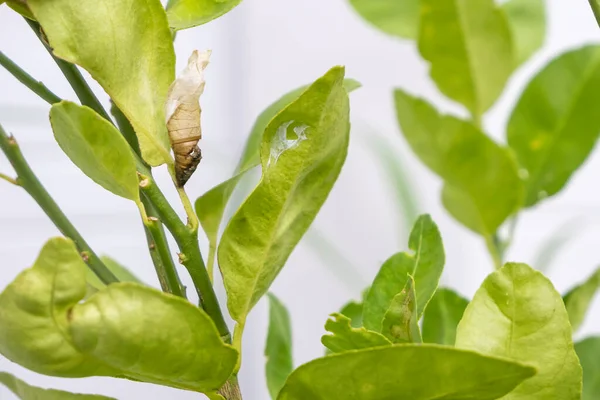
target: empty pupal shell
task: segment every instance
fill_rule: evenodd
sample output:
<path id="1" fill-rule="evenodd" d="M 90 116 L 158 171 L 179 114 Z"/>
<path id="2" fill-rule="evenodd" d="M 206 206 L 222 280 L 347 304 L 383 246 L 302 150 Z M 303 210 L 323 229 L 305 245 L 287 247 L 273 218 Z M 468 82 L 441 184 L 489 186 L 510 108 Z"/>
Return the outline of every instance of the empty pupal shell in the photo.
<path id="1" fill-rule="evenodd" d="M 185 69 L 170 87 L 165 107 L 166 121 L 168 131 L 175 158 L 175 173 L 178 186 L 183 187 L 196 169 L 202 157 L 198 143 L 202 136 L 200 120 L 201 110 L 199 99 L 204 90 L 205 83 L 204 71 L 209 62 L 211 51 L 200 52 L 196 50 L 192 54 Z"/>

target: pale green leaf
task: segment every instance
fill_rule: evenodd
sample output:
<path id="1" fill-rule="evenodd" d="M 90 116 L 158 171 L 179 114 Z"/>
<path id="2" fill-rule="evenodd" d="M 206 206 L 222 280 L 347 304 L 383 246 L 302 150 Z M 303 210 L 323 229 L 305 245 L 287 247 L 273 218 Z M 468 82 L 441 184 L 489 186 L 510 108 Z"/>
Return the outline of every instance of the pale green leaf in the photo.
<path id="1" fill-rule="evenodd" d="M 115 399 L 99 395 L 79 394 L 75 394 L 53 389 L 44 389 L 37 387 L 31 386 L 19 379 L 7 373 L 0 372 L 0 382 L 8 388 L 18 399 L 25 400 L 115 400 Z"/>
<path id="2" fill-rule="evenodd" d="M 600 268 L 593 275 L 589 277 L 587 281 L 571 289 L 564 297 L 564 301 L 565 305 L 573 332 L 575 332 L 580 328 L 584 321 L 589 308 L 597 292 L 600 288 Z"/>
<path id="3" fill-rule="evenodd" d="M 132 273 L 125 267 L 119 263 L 115 260 L 107 256 L 102 256 L 101 259 L 105 266 L 117 277 L 120 282 L 132 282 L 142 284 L 144 283 Z M 97 290 L 103 289 L 108 285 L 104 284 L 89 268 L 86 271 L 86 279 L 87 283 Z"/>
<path id="4" fill-rule="evenodd" d="M 508 360 L 490 357 L 473 352 L 435 345 L 425 344 L 411 344 L 353 351 L 332 355 L 312 361 L 300 367 L 292 373 L 277 400 L 329 400 L 333 399 L 356 400 L 492 400 L 507 394 L 523 381 L 535 374 L 535 369 Z"/>
<path id="5" fill-rule="evenodd" d="M 504 221 L 518 209 L 522 200 L 523 184 L 518 175 L 516 162 L 509 152 L 495 143 L 471 123 L 449 116 L 442 116 L 429 104 L 398 89 L 395 94 L 398 119 L 405 138 L 420 160 L 447 183 L 443 193 L 444 203 L 453 216 L 468 227 L 486 236 L 492 235 Z"/>
<path id="6" fill-rule="evenodd" d="M 272 399 L 276 399 L 288 376 L 293 370 L 292 337 L 292 330 L 289 313 L 284 305 L 273 294 L 269 293 L 269 323 L 267 339 L 265 351 L 266 361 L 266 372 L 267 386 Z"/>
<path id="7" fill-rule="evenodd" d="M 546 13 L 544 0 L 509 0 L 501 6 L 506 15 L 509 26 L 511 31 L 517 65 L 521 64 L 528 60 L 531 56 L 543 46 L 545 40 L 546 30 Z"/>
<path id="8" fill-rule="evenodd" d="M 219 264 L 228 296 L 228 306 L 231 316 L 242 325 L 248 313 L 269 287 L 282 268 L 292 251 L 312 222 L 328 195 L 340 172 L 346 157 L 349 138 L 349 107 L 347 93 L 343 85 L 344 68 L 335 67 L 312 85 L 295 101 L 276 116 L 269 124 L 263 136 L 261 148 L 262 176 L 261 181 L 232 218 L 224 232 L 218 251 Z"/>
<path id="9" fill-rule="evenodd" d="M 382 31 L 388 34 L 403 38 L 412 39 L 416 39 L 418 34 L 419 14 L 419 8 L 420 0 L 349 0 L 350 4 L 358 13 L 364 19 Z"/>
<path id="10" fill-rule="evenodd" d="M 233 348 L 223 343 L 213 322 L 205 312 L 182 299 L 135 283 L 115 283 L 98 292 L 82 303 L 86 290 L 86 267 L 73 242 L 67 239 L 55 238 L 46 244 L 33 267 L 21 273 L 0 295 L 0 353 L 10 360 L 36 372 L 52 376 L 69 377 L 105 376 L 122 377 L 213 394 L 226 381 L 235 368 L 237 353 Z"/>
<path id="11" fill-rule="evenodd" d="M 344 305 L 340 311 L 340 313 L 350 319 L 350 323 L 352 328 L 360 328 L 363 324 L 363 302 L 350 301 Z"/>
<path id="12" fill-rule="evenodd" d="M 526 180 L 526 206 L 532 206 L 542 200 L 559 192 L 566 184 L 573 174 L 584 162 L 593 148 L 600 132 L 600 115 L 592 105 L 600 102 L 600 45 L 592 45 L 568 52 L 558 57 L 548 64 L 528 85 L 512 113 L 507 129 L 508 143 L 515 151 L 519 162 L 528 176 Z"/>
<path id="13" fill-rule="evenodd" d="M 591 337 L 575 344 L 575 349 L 578 355 L 583 371 L 583 393 L 582 400 L 597 400 L 600 392 L 600 337 Z"/>
<path id="14" fill-rule="evenodd" d="M 113 125 L 90 108 L 67 101 L 63 101 L 52 106 L 50 113 L 50 118 L 55 138 L 62 149 L 76 166 L 95 182 L 116 195 L 138 202 L 140 201 L 139 192 L 139 186 L 134 155 L 125 139 Z"/>
<path id="15" fill-rule="evenodd" d="M 27 18 L 32 20 L 36 20 L 35 19 L 27 5 L 25 1 L 26 0 L 7 0 L 6 3 L 9 7 L 18 13 Z M 3 3 L 1 2 L 0 2 L 1 5 Z"/>
<path id="16" fill-rule="evenodd" d="M 296 89 L 286 94 L 266 108 L 258 117 L 248 137 L 241 157 L 232 177 L 211 189 L 196 200 L 195 208 L 201 224 L 212 246 L 216 246 L 218 234 L 226 207 L 235 188 L 245 173 L 260 164 L 260 150 L 263 134 L 269 123 L 278 113 L 300 97 L 310 86 L 306 85 Z M 349 93 L 360 87 L 360 83 L 352 79 L 345 79 L 344 86 Z"/>
<path id="17" fill-rule="evenodd" d="M 421 0 L 421 11 L 420 30 L 418 42 L 420 52 L 424 59 L 431 63 L 431 76 L 439 88 L 445 95 L 467 107 L 475 119 L 479 119 L 489 107 L 493 105 L 501 93 L 516 64 L 509 27 L 506 17 L 494 0 Z"/>
<path id="18" fill-rule="evenodd" d="M 504 267 L 488 276 L 468 306 L 458 327 L 455 347 L 477 351 L 485 354 L 511 359 L 534 366 L 537 370 L 536 376 L 524 382 L 509 395 L 502 398 L 508 400 L 545 400 L 550 399 L 579 400 L 581 396 L 581 387 L 582 373 L 573 345 L 570 326 L 567 313 L 561 297 L 550 281 L 539 272 L 524 264 L 507 263 Z"/>
<path id="19" fill-rule="evenodd" d="M 331 318 L 326 321 L 325 328 L 331 334 L 323 335 L 321 339 L 322 344 L 334 353 L 345 352 L 351 350 L 356 350 L 390 345 L 393 343 L 380 333 L 368 330 L 362 327 L 354 329 L 351 325 L 351 320 L 347 317 L 338 313 L 333 313 Z"/>
<path id="20" fill-rule="evenodd" d="M 418 323 L 417 308 L 417 302 L 415 292 L 415 281 L 410 275 L 404 289 L 394 297 L 384 317 L 382 324 L 382 334 L 394 343 L 422 343 L 420 328 Z"/>
<path id="21" fill-rule="evenodd" d="M 144 160 L 153 166 L 173 162 L 170 153 L 170 145 L 166 129 L 164 106 L 169 86 L 175 80 L 175 58 L 171 34 L 164 9 L 159 0 L 105 0 L 98 2 L 75 0 L 28 0 L 28 4 L 43 29 L 56 56 L 83 67 L 100 84 L 131 123 L 138 137 Z"/>
<path id="22" fill-rule="evenodd" d="M 168 2 L 167 10 L 167 14 L 170 26 L 173 30 L 181 30 L 204 24 L 213 20 L 227 13 L 240 4 L 242 0 L 172 0 Z"/>
<path id="23" fill-rule="evenodd" d="M 451 289 L 440 288 L 436 292 L 424 313 L 422 333 L 424 342 L 453 346 L 455 342 L 457 326 L 460 321 L 469 302 Z"/>
<path id="24" fill-rule="evenodd" d="M 382 266 L 374 280 L 365 300 L 363 314 L 365 328 L 381 333 L 383 319 L 395 296 L 405 288 L 409 274 L 414 277 L 416 289 L 417 319 L 419 319 L 437 288 L 443 269 L 445 257 L 441 235 L 436 225 L 429 215 L 423 215 L 416 221 L 409 239 L 409 249 L 413 251 L 412 255 L 408 253 L 398 253 L 388 259 Z"/>

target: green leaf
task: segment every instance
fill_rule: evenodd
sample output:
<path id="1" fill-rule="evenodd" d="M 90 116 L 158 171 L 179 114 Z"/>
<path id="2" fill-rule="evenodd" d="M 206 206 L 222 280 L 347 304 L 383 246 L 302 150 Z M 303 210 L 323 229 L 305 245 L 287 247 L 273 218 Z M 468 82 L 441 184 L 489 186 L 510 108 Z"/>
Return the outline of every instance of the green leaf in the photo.
<path id="1" fill-rule="evenodd" d="M 334 353 L 345 352 L 351 350 L 356 350 L 390 345 L 393 343 L 380 333 L 368 330 L 362 327 L 358 328 L 351 328 L 351 319 L 341 314 L 335 313 L 331 315 L 334 319 L 328 319 L 325 325 L 325 329 L 332 334 L 323 335 L 321 339 L 322 344 Z"/>
<path id="2" fill-rule="evenodd" d="M 26 0 L 7 0 L 6 2 L 7 6 L 8 6 L 16 12 L 29 19 L 34 20 L 36 20 L 35 19 L 27 5 L 25 1 Z M 3 2 L 3 0 L 0 4 L 0 6 Z"/>
<path id="3" fill-rule="evenodd" d="M 509 152 L 495 143 L 471 123 L 449 116 L 441 116 L 430 104 L 397 89 L 395 95 L 398 118 L 404 136 L 411 147 L 424 164 L 441 177 L 446 183 L 443 193 L 444 205 L 456 219 L 471 229 L 486 236 L 492 235 L 505 220 L 519 208 L 522 200 L 523 183 L 518 175 L 516 162 Z"/>
<path id="4" fill-rule="evenodd" d="M 260 114 L 255 123 L 248 138 L 241 157 L 232 177 L 211 189 L 196 200 L 195 208 L 201 224 L 212 246 L 216 246 L 219 230 L 227 204 L 234 190 L 244 174 L 260 164 L 260 149 L 264 132 L 271 120 L 280 112 L 300 97 L 306 91 L 309 86 L 305 85 L 286 94 L 268 107 Z M 349 93 L 360 87 L 360 83 L 352 79 L 345 79 L 344 86 Z"/>
<path id="5" fill-rule="evenodd" d="M 422 215 L 416 222 L 409 238 L 409 248 L 415 254 L 398 253 L 389 258 L 382 266 L 374 280 L 365 300 L 363 313 L 365 328 L 381 333 L 383 320 L 395 296 L 405 288 L 409 274 L 414 277 L 416 288 L 417 320 L 419 319 L 437 288 L 443 269 L 445 257 L 441 235 L 436 225 L 429 215 Z"/>
<path id="6" fill-rule="evenodd" d="M 597 400 L 600 389 L 600 337 L 591 337 L 575 344 L 575 349 L 578 355 L 583 371 L 583 393 L 582 400 Z"/>
<path id="7" fill-rule="evenodd" d="M 101 259 L 105 266 L 117 277 L 120 282 L 132 282 L 142 284 L 144 283 L 132 273 L 125 267 L 119 263 L 115 260 L 107 256 L 102 256 Z M 103 289 L 108 285 L 104 284 L 89 268 L 86 271 L 86 279 L 87 283 L 97 290 Z"/>
<path id="8" fill-rule="evenodd" d="M 287 378 L 293 370 L 292 339 L 292 331 L 289 313 L 283 304 L 273 294 L 269 293 L 269 322 L 268 333 L 265 351 L 266 361 L 266 371 L 267 385 L 272 399 L 276 399 Z"/>
<path id="9" fill-rule="evenodd" d="M 429 304 L 423 316 L 423 341 L 429 343 L 435 343 L 452 346 L 455 344 L 457 326 L 460 321 L 469 302 L 451 289 L 440 288 L 436 292 Z"/>
<path id="10" fill-rule="evenodd" d="M 205 312 L 182 299 L 135 283 L 114 283 L 82 302 L 86 292 L 86 267 L 72 241 L 57 237 L 46 244 L 33 267 L 23 272 L 0 295 L 0 352 L 8 359 L 36 372 L 52 376 L 69 377 L 108 376 L 121 377 L 213 394 L 228 378 L 235 368 L 238 352 L 222 342 L 212 321 Z"/>
<path id="11" fill-rule="evenodd" d="M 360 16 L 373 25 L 382 31 L 388 34 L 403 38 L 412 39 L 416 39 L 418 34 L 419 14 L 419 0 L 349 0 L 351 5 Z"/>
<path id="12" fill-rule="evenodd" d="M 501 6 L 506 15 L 512 36 L 517 65 L 524 63 L 537 51 L 543 46 L 545 40 L 546 30 L 546 13 L 544 0 L 510 0 Z"/>
<path id="13" fill-rule="evenodd" d="M 292 373 L 277 400 L 335 399 L 354 400 L 432 400 L 442 399 L 467 400 L 473 399 L 482 400 L 496 399 L 508 393 L 524 380 L 535 374 L 535 369 L 503 359 L 488 357 L 477 353 L 429 344 L 412 344 L 354 351 L 329 356 L 312 361 L 300 367 Z"/>
<path id="14" fill-rule="evenodd" d="M 134 156 L 127 142 L 116 128 L 90 108 L 67 101 L 63 101 L 52 106 L 50 113 L 50 119 L 57 142 L 73 163 L 95 182 L 117 195 L 140 203 L 139 186 Z"/>
<path id="15" fill-rule="evenodd" d="M 593 275 L 589 277 L 587 281 L 571 289 L 564 297 L 564 302 L 573 332 L 575 332 L 580 328 L 584 321 L 588 310 L 600 286 L 600 269 L 597 269 Z"/>
<path id="16" fill-rule="evenodd" d="M 242 0 L 170 0 L 166 9 L 170 27 L 175 30 L 181 30 L 193 27 L 207 23 L 227 13 L 240 4 Z"/>
<path id="17" fill-rule="evenodd" d="M 228 307 L 232 318 L 243 326 L 248 313 L 269 287 L 285 263 L 292 251 L 312 222 L 328 195 L 339 174 L 346 157 L 349 138 L 349 110 L 348 97 L 343 85 L 344 68 L 336 67 L 318 80 L 297 99 L 270 122 L 263 137 L 261 148 L 262 176 L 261 181 L 232 218 L 224 232 L 218 251 L 219 263 L 228 297 Z"/>
<path id="18" fill-rule="evenodd" d="M 503 400 L 544 400 L 548 399 L 579 400 L 581 396 L 581 387 L 582 373 L 573 345 L 568 316 L 561 297 L 548 279 L 525 264 L 508 263 L 504 267 L 488 276 L 468 306 L 458 327 L 456 338 L 456 347 L 472 350 L 495 356 L 508 358 L 534 366 L 537 370 L 536 376 L 524 382 Z"/>
<path id="19" fill-rule="evenodd" d="M 418 43 L 420 52 L 424 59 L 431 63 L 431 76 L 443 94 L 464 105 L 477 121 L 491 107 L 502 92 L 516 62 L 511 39 L 511 34 L 506 17 L 494 0 L 421 0 L 421 17 Z"/>
<path id="20" fill-rule="evenodd" d="M 590 104 L 600 103 L 600 45 L 592 45 L 568 52 L 558 57 L 548 64 L 528 85 L 512 113 L 507 129 L 508 143 L 514 150 L 520 164 L 527 171 L 526 188 L 526 206 L 533 206 L 539 201 L 555 194 L 563 188 L 573 174 L 584 162 L 596 143 L 600 129 L 600 115 Z"/>
<path id="21" fill-rule="evenodd" d="M 170 153 L 170 145 L 166 129 L 164 107 L 168 89 L 175 78 L 175 58 L 171 34 L 164 9 L 159 0 L 104 0 L 100 2 L 89 2 L 74 0 L 28 0 L 28 5 L 41 25 L 56 56 L 83 67 L 104 89 L 129 120 L 136 131 L 144 159 L 152 166 L 173 162 Z"/>
<path id="22" fill-rule="evenodd" d="M 37 387 L 31 386 L 8 373 L 0 372 L 0 382 L 8 388 L 18 398 L 22 400 L 115 400 L 115 399 L 99 395 L 77 394 L 70 393 L 58 390 L 48 389 L 44 389 Z"/>
<path id="23" fill-rule="evenodd" d="M 362 293 L 360 302 L 355 301 L 353 300 L 345 304 L 341 309 L 339 313 L 345 316 L 351 320 L 351 326 L 354 328 L 358 328 L 363 326 L 363 313 L 364 301 L 365 301 L 370 288 L 366 288 Z"/>
<path id="24" fill-rule="evenodd" d="M 422 341 L 417 314 L 417 302 L 415 292 L 415 281 L 409 274 L 409 278 L 404 289 L 398 294 L 393 299 L 390 306 L 385 314 L 382 324 L 382 334 L 394 343 L 421 343 Z"/>

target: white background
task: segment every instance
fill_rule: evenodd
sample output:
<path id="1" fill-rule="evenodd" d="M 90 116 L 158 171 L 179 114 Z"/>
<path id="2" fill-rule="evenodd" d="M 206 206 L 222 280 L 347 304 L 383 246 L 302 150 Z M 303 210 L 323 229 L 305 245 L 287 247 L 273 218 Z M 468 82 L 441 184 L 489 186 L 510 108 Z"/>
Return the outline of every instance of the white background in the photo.
<path id="1" fill-rule="evenodd" d="M 194 198 L 231 174 L 254 119 L 269 104 L 285 92 L 316 79 L 335 64 L 347 65 L 347 76 L 359 80 L 365 87 L 352 94 L 353 136 L 349 156 L 338 183 L 313 226 L 342 250 L 346 260 L 325 261 L 314 251 L 314 232 L 296 249 L 272 289 L 291 310 L 294 332 L 294 355 L 297 366 L 324 353 L 320 341 L 326 317 L 366 287 L 383 261 L 395 252 L 406 249 L 406 235 L 398 205 L 381 166 L 365 144 L 373 134 L 388 138 L 401 161 L 406 165 L 423 213 L 430 213 L 441 228 L 448 258 L 442 283 L 470 297 L 493 267 L 481 240 L 451 219 L 439 202 L 440 181 L 411 155 L 398 130 L 392 105 L 392 89 L 398 86 L 427 98 L 447 112 L 462 113 L 461 109 L 443 99 L 428 77 L 427 65 L 421 61 L 414 44 L 385 36 L 363 22 L 343 0 L 248 0 L 224 17 L 205 26 L 178 34 L 176 46 L 180 71 L 192 49 L 214 49 L 203 102 L 203 163 L 187 188 Z M 145 245 L 141 226 L 134 204 L 113 196 L 90 181 L 71 163 L 54 142 L 47 118 L 48 105 L 24 88 L 4 70 L 0 68 L 0 123 L 17 137 L 29 161 L 43 183 L 95 249 L 122 262 L 148 283 L 157 284 Z M 600 198 L 598 179 L 600 156 L 596 151 L 562 193 L 522 215 L 509 260 L 535 263 L 539 248 L 553 233 L 568 226 L 575 235 L 554 258 L 549 274 L 561 292 L 585 278 L 599 264 Z M 489 134 L 503 143 L 505 122 L 525 82 L 551 58 L 568 49 L 599 40 L 600 34 L 586 0 L 548 0 L 549 28 L 546 47 L 513 77 L 506 92 L 484 122 Z M 43 243 L 58 232 L 25 192 L 0 181 L 0 289 L 7 285 L 23 268 L 31 265 Z M 0 7 L 0 49 L 63 98 L 76 99 L 59 71 L 23 20 L 6 7 Z M 201 395 L 156 386 L 106 378 L 70 380 L 38 376 L 0 357 L 0 370 L 9 371 L 33 384 L 112 396 L 119 399 L 198 399 Z M 244 362 L 240 378 L 246 400 L 267 399 L 263 352 L 267 320 L 266 302 L 261 301 L 250 316 L 244 341 Z M 600 332 L 599 305 L 597 301 L 579 337 Z M 164 171 L 158 174 L 165 191 L 177 202 Z M 0 172 L 12 173 L 6 159 L 0 155 Z M 15 398 L 0 387 L 0 400 Z"/>

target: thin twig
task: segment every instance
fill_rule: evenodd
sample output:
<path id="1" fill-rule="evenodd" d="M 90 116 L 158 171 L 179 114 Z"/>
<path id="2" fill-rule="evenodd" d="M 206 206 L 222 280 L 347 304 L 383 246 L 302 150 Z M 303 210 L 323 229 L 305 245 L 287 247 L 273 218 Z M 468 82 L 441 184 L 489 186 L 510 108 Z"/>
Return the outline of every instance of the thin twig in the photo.
<path id="1" fill-rule="evenodd" d="M 17 179 L 15 178 L 13 178 L 5 174 L 1 173 L 0 174 L 0 179 L 1 179 L 9 183 L 17 186 L 21 186 Z"/>
<path id="2" fill-rule="evenodd" d="M 61 99 L 51 91 L 41 82 L 36 80 L 11 60 L 3 53 L 0 50 L 0 65 L 1 65 L 18 80 L 44 100 L 50 104 L 53 104 L 61 101 Z"/>
<path id="3" fill-rule="evenodd" d="M 115 276 L 104 264 L 79 233 L 42 185 L 31 169 L 23 156 L 17 143 L 13 137 L 9 137 L 0 124 L 0 147 L 7 157 L 18 176 L 18 182 L 38 204 L 62 233 L 74 241 L 90 268 L 98 277 L 103 283 L 108 284 L 119 281 Z"/>

